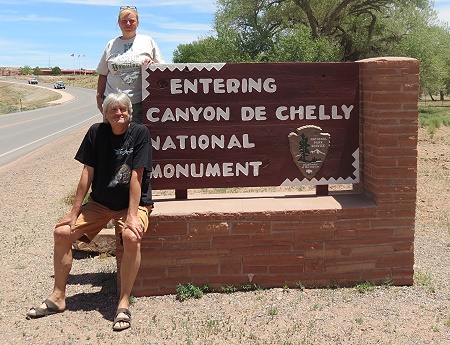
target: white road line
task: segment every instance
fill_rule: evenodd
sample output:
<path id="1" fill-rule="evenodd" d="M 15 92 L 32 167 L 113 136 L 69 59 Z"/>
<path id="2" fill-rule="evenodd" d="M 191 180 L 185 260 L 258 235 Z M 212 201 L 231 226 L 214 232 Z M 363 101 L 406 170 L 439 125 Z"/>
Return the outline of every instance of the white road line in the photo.
<path id="1" fill-rule="evenodd" d="M 77 126 L 93 119 L 98 116 L 98 114 L 96 115 L 83 121 L 66 128 L 54 133 L 29 143 L 20 147 L 14 149 L 2 154 L 0 154 L 0 157 L 2 157 L 9 154 L 24 148 L 31 145 L 60 133 Z"/>

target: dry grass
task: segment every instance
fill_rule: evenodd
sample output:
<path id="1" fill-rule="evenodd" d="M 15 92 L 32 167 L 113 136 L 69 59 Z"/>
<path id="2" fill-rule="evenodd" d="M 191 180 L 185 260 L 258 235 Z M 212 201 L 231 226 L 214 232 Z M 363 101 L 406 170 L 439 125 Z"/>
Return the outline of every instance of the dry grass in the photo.
<path id="1" fill-rule="evenodd" d="M 30 85 L 26 85 L 0 82 L 0 114 L 4 114 L 40 108 L 49 106 L 48 102 L 59 99 L 61 96 L 57 93 L 50 91 L 41 92 L 44 89 Z"/>
<path id="2" fill-rule="evenodd" d="M 96 89 L 98 76 L 92 75 L 61 75 L 57 76 L 39 76 L 38 79 L 40 83 L 49 83 L 53 84 L 56 81 L 63 81 L 66 85 L 87 88 L 92 89 Z M 31 76 L 15 76 L 14 79 L 28 80 Z"/>
<path id="3" fill-rule="evenodd" d="M 0 114 L 5 114 L 36 109 L 49 106 L 48 102 L 61 98 L 61 95 L 51 90 L 43 88 L 37 87 L 34 85 L 10 83 L 6 82 L 0 82 Z M 48 83 L 52 84 L 56 81 L 62 80 L 67 85 L 95 89 L 97 85 L 97 77 L 90 75 L 66 76 L 39 76 L 39 83 Z M 18 76 L 13 79 L 29 80 L 29 76 Z"/>

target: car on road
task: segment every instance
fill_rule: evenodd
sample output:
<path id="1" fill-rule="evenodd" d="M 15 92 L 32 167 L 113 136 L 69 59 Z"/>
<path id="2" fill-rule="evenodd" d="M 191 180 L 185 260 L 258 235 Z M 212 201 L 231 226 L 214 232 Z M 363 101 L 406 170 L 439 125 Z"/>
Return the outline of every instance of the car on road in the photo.
<path id="1" fill-rule="evenodd" d="M 38 84 L 38 82 L 37 78 L 31 78 L 28 80 L 28 84 Z"/>
<path id="2" fill-rule="evenodd" d="M 54 84 L 54 89 L 65 89 L 65 85 L 63 81 L 56 81 Z"/>

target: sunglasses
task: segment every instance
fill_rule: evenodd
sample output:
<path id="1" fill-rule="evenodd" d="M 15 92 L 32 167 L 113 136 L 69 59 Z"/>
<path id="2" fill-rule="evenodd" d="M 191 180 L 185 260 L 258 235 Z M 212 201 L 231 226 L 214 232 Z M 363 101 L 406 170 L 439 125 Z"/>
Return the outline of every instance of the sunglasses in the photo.
<path id="1" fill-rule="evenodd" d="M 133 10 L 137 12 L 137 7 L 135 6 L 121 6 L 120 9 L 120 11 L 125 10 Z"/>

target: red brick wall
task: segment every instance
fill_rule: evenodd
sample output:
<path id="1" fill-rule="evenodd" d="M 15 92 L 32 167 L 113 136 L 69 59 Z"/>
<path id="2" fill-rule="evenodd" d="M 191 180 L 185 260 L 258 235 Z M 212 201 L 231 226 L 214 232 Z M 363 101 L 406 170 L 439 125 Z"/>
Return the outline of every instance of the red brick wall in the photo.
<path id="1" fill-rule="evenodd" d="M 150 228 L 142 243 L 142 263 L 133 290 L 134 296 L 143 296 L 175 293 L 176 285 L 191 282 L 199 286 L 206 284 L 219 291 L 224 286 L 254 283 L 264 288 L 289 286 L 294 288 L 298 281 L 308 287 L 320 287 L 333 285 L 350 286 L 366 281 L 379 284 L 388 280 L 397 285 L 413 284 L 413 254 L 416 192 L 418 96 L 419 92 L 419 66 L 417 60 L 402 58 L 378 58 L 359 61 L 361 97 L 360 134 L 361 182 L 354 186 L 355 193 L 332 193 L 325 197 L 305 196 L 289 199 L 289 209 L 277 206 L 280 202 L 279 197 L 233 198 L 215 198 L 180 201 L 162 201 L 157 203 L 158 212 L 151 216 Z M 120 264 L 122 253 L 119 245 L 116 258 Z"/>

